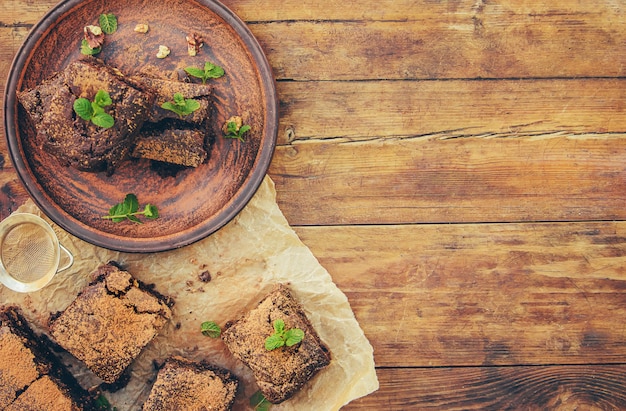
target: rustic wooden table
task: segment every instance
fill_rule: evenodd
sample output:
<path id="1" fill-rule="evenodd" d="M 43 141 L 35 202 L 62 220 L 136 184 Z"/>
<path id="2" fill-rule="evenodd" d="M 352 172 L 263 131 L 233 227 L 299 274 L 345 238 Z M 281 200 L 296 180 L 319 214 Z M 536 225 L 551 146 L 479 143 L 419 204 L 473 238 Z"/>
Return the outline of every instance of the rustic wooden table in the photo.
<path id="1" fill-rule="evenodd" d="M 357 318 L 374 348 L 381 390 L 346 406 L 345 410 L 464 409 L 626 409 L 626 206 L 626 4 L 620 1 L 404 0 L 224 0 L 249 26 L 266 52 L 276 78 L 280 102 L 279 140 L 269 173 L 276 183 L 279 204 L 286 217 L 348 297 Z M 11 60 L 30 28 L 56 1 L 5 0 L 0 2 L 0 78 L 7 77 Z M 3 138 L 0 148 L 0 216 L 5 217 L 28 198 L 13 170 Z"/>

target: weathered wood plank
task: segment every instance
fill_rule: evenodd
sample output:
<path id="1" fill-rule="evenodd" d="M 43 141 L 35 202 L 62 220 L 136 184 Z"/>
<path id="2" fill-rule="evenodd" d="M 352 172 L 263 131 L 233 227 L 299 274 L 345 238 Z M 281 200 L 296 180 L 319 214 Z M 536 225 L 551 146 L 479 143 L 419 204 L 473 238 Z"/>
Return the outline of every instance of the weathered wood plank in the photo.
<path id="1" fill-rule="evenodd" d="M 548 80 L 455 81 L 376 81 L 354 82 L 278 82 L 281 125 L 278 144 L 301 140 L 343 137 L 352 138 L 405 137 L 432 134 L 451 136 L 470 136 L 501 133 L 506 135 L 541 134 L 560 132 L 575 133 L 592 133 L 623 132 L 626 128 L 626 81 L 622 79 L 552 79 Z"/>
<path id="2" fill-rule="evenodd" d="M 267 0 L 223 0 L 222 2 L 245 21 L 249 22 L 288 21 L 306 20 L 323 21 L 426 21 L 441 20 L 441 15 L 448 15 L 447 20 L 485 16 L 504 17 L 519 20 L 531 19 L 535 21 L 550 16 L 558 17 L 565 22 L 568 18 L 572 23 L 603 21 L 610 23 L 617 21 L 625 14 L 620 4 L 612 2 L 555 2 L 549 3 L 539 0 L 523 1 L 503 0 L 496 3 L 472 0 L 447 0 L 443 1 L 419 0 L 282 0 L 278 8 Z M 0 3 L 0 22 L 4 25 L 34 24 L 46 12 L 59 2 L 54 0 L 25 1 L 21 0 L 6 0 Z"/>
<path id="3" fill-rule="evenodd" d="M 35 1 L 13 0 L 3 0 L 0 4 L 0 27 L 22 26 L 27 27 L 31 26 L 41 19 L 45 13 L 59 2 L 55 0 L 39 0 Z"/>
<path id="4" fill-rule="evenodd" d="M 533 365 L 601 363 L 623 363 L 626 353 L 626 336 L 622 320 L 626 315 L 626 223 L 622 222 L 550 224 L 479 224 L 336 227 L 296 227 L 298 234 L 348 297 L 358 320 L 373 346 L 377 365 L 381 367 L 427 366 Z"/>
<path id="5" fill-rule="evenodd" d="M 594 25 L 588 18 L 584 23 L 561 16 L 529 17 L 527 21 L 520 21 L 519 17 L 493 16 L 481 19 L 479 25 L 470 15 L 460 20 L 445 14 L 426 21 L 387 22 L 297 22 L 282 24 L 260 24 L 250 27 L 268 55 L 277 79 L 309 80 L 495 78 L 510 78 L 623 76 L 626 69 L 626 18 L 611 24 L 604 20 L 598 20 Z"/>
<path id="6" fill-rule="evenodd" d="M 406 0 L 396 9 L 374 2 L 360 3 L 350 7 L 338 1 L 327 10 L 328 16 L 339 8 L 350 10 L 336 15 L 335 21 L 323 20 L 328 2 L 309 3 L 309 8 L 293 1 L 277 15 L 276 7 L 262 6 L 257 0 L 246 4 L 232 3 L 233 8 L 246 19 L 268 56 L 277 78 L 305 80 L 406 79 L 566 77 L 604 77 L 623 76 L 626 72 L 626 20 L 621 9 L 608 3 L 597 5 L 576 4 L 554 8 L 537 1 L 518 6 L 515 2 L 494 5 L 471 1 L 415 4 Z M 28 25 L 37 21 L 52 4 L 47 2 L 30 6 L 24 10 L 22 3 L 11 1 L 1 5 L 2 25 Z M 369 18 L 388 19 L 384 21 L 374 21 Z M 266 9 L 264 16 L 257 13 Z M 309 19 L 317 13 L 315 21 Z"/>
<path id="7" fill-rule="evenodd" d="M 28 29 L 23 27 L 15 27 L 13 28 L 0 28 L 0 99 L 3 99 L 3 96 L 6 80 L 8 76 L 11 64 L 16 53 L 23 42 L 28 32 Z"/>
<path id="8" fill-rule="evenodd" d="M 498 410 L 619 410 L 626 409 L 626 366 L 573 366 L 527 367 L 446 368 L 424 369 L 378 369 L 378 375 L 381 387 L 378 391 L 364 398 L 355 401 L 341 409 L 345 411 L 356 410 L 387 410 L 391 411 L 418 410 Z"/>
<path id="9" fill-rule="evenodd" d="M 278 147 L 269 173 L 277 184 L 279 205 L 292 225 L 384 224 L 483 222 L 612 220 L 626 218 L 623 197 L 625 189 L 626 140 L 622 134 L 596 136 L 592 135 L 569 136 L 556 134 L 548 136 L 492 138 L 485 137 L 449 138 L 430 137 L 393 140 L 311 142 Z"/>
<path id="10" fill-rule="evenodd" d="M 19 182 L 15 171 L 11 168 L 9 156 L 6 144 L 4 121 L 0 121 L 0 219 L 6 217 L 13 211 L 27 198 L 25 190 Z M 6 83 L 13 58 L 28 32 L 28 29 L 23 27 L 5 28 L 0 28 L 0 118 L 4 119 L 4 95 Z"/>

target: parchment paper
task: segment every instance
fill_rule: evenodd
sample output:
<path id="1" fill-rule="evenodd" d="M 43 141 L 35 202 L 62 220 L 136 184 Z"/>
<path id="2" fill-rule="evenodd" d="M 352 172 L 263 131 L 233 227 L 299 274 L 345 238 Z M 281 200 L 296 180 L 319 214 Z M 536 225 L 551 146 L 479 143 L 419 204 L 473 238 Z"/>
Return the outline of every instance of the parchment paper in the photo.
<path id="1" fill-rule="evenodd" d="M 374 366 L 373 350 L 356 320 L 346 297 L 333 282 L 331 277 L 291 228 L 276 203 L 274 184 L 267 176 L 256 194 L 240 214 L 222 229 L 203 240 L 178 250 L 151 254 L 132 254 L 116 252 L 91 245 L 65 232 L 56 225 L 52 225 L 61 243 L 75 255 L 75 262 L 71 268 L 57 275 L 48 286 L 37 292 L 26 294 L 16 293 L 0 285 L 0 302 L 18 304 L 37 331 L 47 333 L 46 322 L 49 314 L 64 309 L 87 283 L 89 274 L 101 264 L 113 260 L 118 261 L 139 280 L 154 285 L 157 291 L 175 299 L 174 317 L 131 366 L 131 379 L 126 387 L 114 393 L 105 392 L 105 396 L 119 410 L 139 410 L 156 375 L 156 364 L 160 364 L 172 353 L 196 360 L 205 360 L 231 370 L 243 383 L 234 410 L 248 410 L 248 399 L 257 389 L 249 370 L 230 355 L 221 340 L 203 336 L 199 331 L 202 321 L 215 321 L 221 325 L 253 306 L 278 282 L 288 283 L 323 341 L 329 346 L 332 356 L 331 365 L 323 370 L 294 397 L 282 404 L 273 406 L 272 410 L 335 410 L 355 399 L 379 389 Z M 80 364 L 72 364 L 71 371 L 86 388 L 101 382 Z M 17 211 L 42 215 L 30 200 Z M 204 283 L 198 276 L 207 271 L 212 279 Z"/>

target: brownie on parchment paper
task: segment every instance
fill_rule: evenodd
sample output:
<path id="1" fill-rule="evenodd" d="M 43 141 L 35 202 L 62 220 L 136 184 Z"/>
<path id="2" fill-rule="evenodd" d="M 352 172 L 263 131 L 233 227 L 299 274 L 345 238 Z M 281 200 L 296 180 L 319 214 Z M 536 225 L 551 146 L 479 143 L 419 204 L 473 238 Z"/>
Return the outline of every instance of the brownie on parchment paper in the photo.
<path id="1" fill-rule="evenodd" d="M 75 379 L 64 367 L 34 332 L 23 316 L 19 308 L 14 306 L 5 306 L 0 308 L 0 409 L 9 411 L 28 410 L 45 410 L 68 411 L 91 410 L 95 409 L 93 399 L 88 392 L 81 387 Z"/>
<path id="2" fill-rule="evenodd" d="M 199 410 L 226 411 L 231 410 L 239 384 L 238 379 L 228 371 L 203 361 L 197 362 L 178 356 L 171 356 L 165 363 L 158 373 L 157 378 L 152 388 L 148 399 L 143 406 L 143 411 L 158 411 Z"/>
<path id="3" fill-rule="evenodd" d="M 320 339 L 300 304 L 286 285 L 278 284 L 255 308 L 245 313 L 239 318 L 226 324 L 222 332 L 222 338 L 232 354 L 250 368 L 260 390 L 268 401 L 277 404 L 290 398 L 321 370 L 330 364 L 331 358 L 329 349 Z M 286 329 L 298 328 L 304 331 L 304 337 L 301 342 L 290 347 L 285 346 L 269 351 L 265 347 L 265 339 L 274 333 L 273 322 L 278 319 L 283 319 Z"/>
<path id="4" fill-rule="evenodd" d="M 96 375 L 107 383 L 115 383 L 147 344 L 152 340 L 172 317 L 171 300 L 153 291 L 138 281 L 129 273 L 112 261 L 99 267 L 92 275 L 92 282 L 82 290 L 72 303 L 62 312 L 50 318 L 50 332 L 54 341 L 82 362 Z"/>

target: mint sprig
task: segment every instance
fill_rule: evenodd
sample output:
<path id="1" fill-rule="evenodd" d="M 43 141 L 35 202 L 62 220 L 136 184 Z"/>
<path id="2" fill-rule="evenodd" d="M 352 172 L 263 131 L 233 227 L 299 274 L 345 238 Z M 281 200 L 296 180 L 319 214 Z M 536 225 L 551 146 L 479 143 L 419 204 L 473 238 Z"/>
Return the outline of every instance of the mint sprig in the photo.
<path id="1" fill-rule="evenodd" d="M 114 34 L 117 30 L 118 24 L 116 16 L 113 14 L 109 13 L 107 14 L 101 14 L 99 17 L 99 24 L 103 32 L 107 34 Z"/>
<path id="2" fill-rule="evenodd" d="M 184 69 L 190 76 L 195 77 L 201 79 L 204 85 L 208 79 L 220 78 L 220 77 L 224 76 L 225 72 L 223 68 L 210 62 L 205 62 L 204 68 L 192 67 L 188 67 Z"/>
<path id="3" fill-rule="evenodd" d="M 304 337 L 304 331 L 298 328 L 289 329 L 285 329 L 285 322 L 281 319 L 276 319 L 273 323 L 274 333 L 265 339 L 265 348 L 269 351 L 285 346 L 290 347 L 300 343 Z"/>
<path id="4" fill-rule="evenodd" d="M 221 334 L 221 328 L 218 324 L 213 321 L 206 321 L 208 322 L 203 322 L 201 325 L 201 332 L 202 334 L 211 338 L 219 338 Z"/>
<path id="5" fill-rule="evenodd" d="M 237 122 L 233 121 L 228 121 L 226 125 L 226 131 L 223 135 L 227 138 L 237 139 L 243 142 L 245 141 L 243 135 L 251 129 L 251 126 L 247 125 L 238 126 Z"/>
<path id="6" fill-rule="evenodd" d="M 156 206 L 150 204 L 146 204 L 143 210 L 139 211 L 139 203 L 135 194 L 126 194 L 124 201 L 111 207 L 108 215 L 101 217 L 104 219 L 108 219 L 114 222 L 120 222 L 127 219 L 136 223 L 142 224 L 142 221 L 137 217 L 142 215 L 149 219 L 155 219 L 159 217 L 158 210 Z"/>
<path id="7" fill-rule="evenodd" d="M 200 108 L 200 104 L 197 100 L 191 99 L 185 99 L 181 93 L 175 93 L 173 97 L 173 101 L 169 101 L 162 104 L 161 108 L 171 111 L 179 115 L 181 118 L 192 113 Z"/>
<path id="8" fill-rule="evenodd" d="M 90 121 L 97 126 L 104 128 L 111 128 L 114 124 L 114 118 L 109 114 L 105 112 L 104 108 L 112 104 L 112 101 L 108 92 L 104 90 L 99 90 L 96 94 L 93 101 L 91 101 L 86 98 L 79 98 L 74 101 L 73 108 L 77 115 L 85 121 Z"/>

